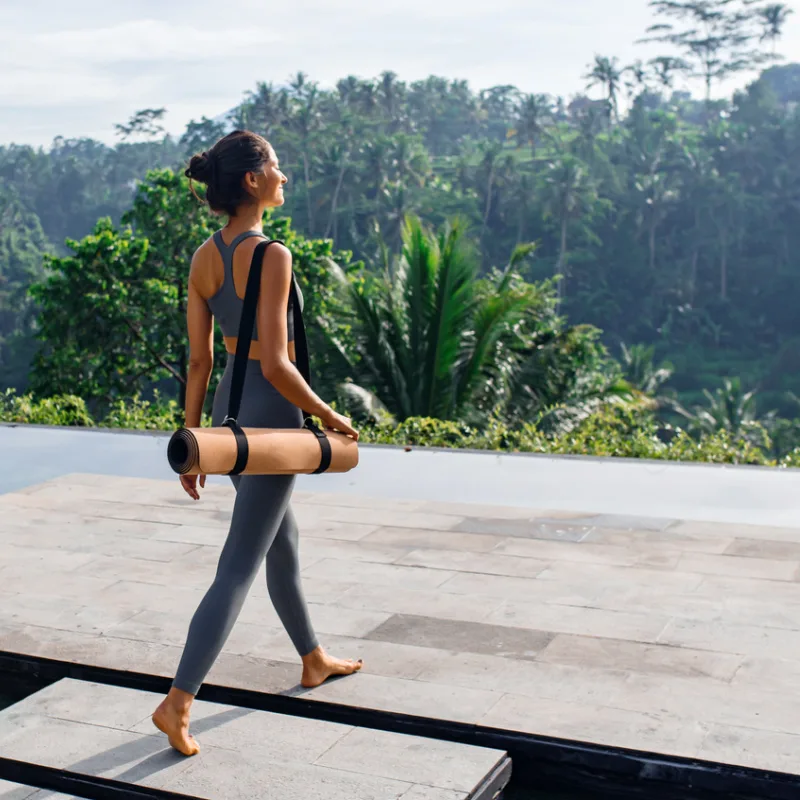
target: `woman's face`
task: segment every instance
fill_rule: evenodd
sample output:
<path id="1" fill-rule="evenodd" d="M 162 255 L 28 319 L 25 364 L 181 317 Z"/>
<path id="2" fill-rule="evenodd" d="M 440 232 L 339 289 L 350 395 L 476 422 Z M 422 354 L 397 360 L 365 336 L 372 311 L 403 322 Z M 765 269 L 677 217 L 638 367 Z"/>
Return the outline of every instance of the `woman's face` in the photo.
<path id="1" fill-rule="evenodd" d="M 278 159 L 274 151 L 270 148 L 270 157 L 263 169 L 263 175 L 259 177 L 259 197 L 266 207 L 272 207 L 284 205 L 284 196 L 283 187 L 288 181 L 287 177 L 281 172 Z"/>

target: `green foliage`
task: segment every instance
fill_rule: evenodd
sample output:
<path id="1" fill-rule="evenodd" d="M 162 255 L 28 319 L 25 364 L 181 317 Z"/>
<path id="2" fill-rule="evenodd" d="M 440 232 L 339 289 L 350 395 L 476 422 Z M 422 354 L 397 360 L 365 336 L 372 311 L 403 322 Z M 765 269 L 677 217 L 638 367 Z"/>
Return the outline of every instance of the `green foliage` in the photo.
<path id="1" fill-rule="evenodd" d="M 111 404 L 100 424 L 101 427 L 116 428 L 131 430 L 175 430 L 183 425 L 183 408 L 173 399 L 166 401 L 161 400 L 160 393 L 156 389 L 153 400 L 143 400 L 139 394 L 127 399 L 118 399 Z M 203 415 L 202 425 L 209 425 L 210 421 L 207 415 Z"/>
<path id="2" fill-rule="evenodd" d="M 31 283 L 43 275 L 43 258 L 49 247 L 37 216 L 26 208 L 15 190 L 0 179 L 0 386 L 24 386 L 27 382 L 27 374 L 34 351 L 35 307 L 27 292 Z"/>
<path id="3" fill-rule="evenodd" d="M 531 423 L 513 427 L 496 418 L 479 427 L 460 422 L 423 417 L 410 417 L 399 424 L 390 421 L 366 424 L 361 428 L 362 443 L 412 447 L 465 448 L 476 450 L 665 460 L 792 467 L 800 467 L 800 447 L 777 462 L 745 439 L 735 437 L 725 430 L 696 438 L 679 429 L 662 430 L 653 416 L 618 407 L 606 407 L 584 419 L 568 433 L 547 434 Z M 128 401 L 118 401 L 98 423 L 94 421 L 81 398 L 68 395 L 35 400 L 31 395 L 17 396 L 9 389 L 0 399 L 0 422 L 36 424 L 109 427 L 132 430 L 173 431 L 180 425 L 180 409 L 174 401 L 142 401 L 138 396 Z M 206 416 L 203 425 L 211 424 Z"/>
<path id="4" fill-rule="evenodd" d="M 48 274 L 44 281 L 34 284 L 29 292 L 40 308 L 37 337 L 44 344 L 34 359 L 31 375 L 31 388 L 41 396 L 63 393 L 74 393 L 91 401 L 101 397 L 111 401 L 115 395 L 132 395 L 162 355 L 153 349 L 149 338 L 152 321 L 145 312 L 146 305 L 140 301 L 140 294 L 149 294 L 147 284 L 141 281 L 148 247 L 147 241 L 135 238 L 129 231 L 120 233 L 112 227 L 109 220 L 100 220 L 92 234 L 79 242 L 68 241 L 74 254 L 66 257 L 51 256 L 46 259 Z"/>
<path id="5" fill-rule="evenodd" d="M 0 397 L 0 421 L 12 423 L 69 426 L 92 427 L 94 422 L 83 398 L 72 394 L 58 395 L 35 400 L 29 393 L 19 397 L 13 389 L 7 389 Z"/>
<path id="6" fill-rule="evenodd" d="M 656 368 L 654 361 L 655 353 L 655 346 L 635 345 L 628 347 L 623 343 L 621 347 L 621 364 L 624 376 L 629 383 L 645 394 L 653 395 L 659 391 L 664 384 L 668 382 L 672 375 L 674 370 L 671 364 L 666 363 Z"/>
<path id="7" fill-rule="evenodd" d="M 47 258 L 48 276 L 29 289 L 40 309 L 38 337 L 42 344 L 31 370 L 31 389 L 40 396 L 70 392 L 78 393 L 94 406 L 105 406 L 136 395 L 150 393 L 165 380 L 182 408 L 188 364 L 188 342 L 186 334 L 186 301 L 189 265 L 194 251 L 219 227 L 219 221 L 190 193 L 187 179 L 168 170 L 151 171 L 139 187 L 133 206 L 123 217 L 124 229 L 115 228 L 109 219 L 99 220 L 92 234 L 79 242 L 67 240 L 72 254 Z M 331 241 L 308 240 L 292 230 L 288 219 L 265 219 L 265 234 L 284 240 L 293 253 L 295 268 L 304 290 L 308 319 L 331 315 L 332 278 L 328 264 L 335 258 L 350 270 L 350 253 L 334 252 Z M 310 344 L 324 388 L 326 351 L 317 325 L 309 331 Z M 224 361 L 224 342 L 219 334 L 215 342 L 216 359 Z"/>
<path id="8" fill-rule="evenodd" d="M 367 418 L 458 417 L 479 429 L 500 417 L 516 431 L 532 423 L 549 437 L 573 435 L 592 419 L 615 408 L 642 413 L 656 404 L 663 415 L 673 392 L 688 409 L 731 374 L 760 389 L 759 402 L 785 416 L 798 413 L 785 399 L 789 390 L 800 394 L 796 311 L 800 294 L 800 117 L 797 64 L 771 68 L 733 98 L 702 102 L 673 87 L 678 75 L 702 76 L 707 89 L 770 58 L 790 10 L 765 0 L 652 0 L 661 25 L 650 33 L 682 52 L 624 66 L 612 56 L 596 56 L 586 75 L 591 93 L 568 102 L 540 93 L 527 95 L 506 84 L 475 92 L 463 81 L 433 77 L 407 83 L 390 71 L 366 80 L 349 75 L 327 90 L 302 73 L 281 87 L 260 81 L 226 119 L 192 121 L 181 138 L 160 135 L 161 109 L 144 109 L 118 130 L 160 138 L 108 147 L 89 139 L 57 139 L 48 151 L 15 145 L 0 148 L 0 210 L 10 197 L 26 222 L 0 245 L 0 362 L 9 370 L 12 337 L 17 376 L 30 360 L 38 303 L 41 347 L 31 385 L 40 394 L 79 393 L 93 410 L 158 390 L 179 402 L 186 369 L 185 284 L 191 252 L 218 223 L 188 193 L 182 171 L 189 154 L 206 148 L 236 124 L 268 135 L 289 178 L 286 206 L 264 222 L 267 232 L 289 243 L 304 293 L 317 391 L 348 408 L 365 405 Z M 794 422 L 743 412 L 734 425 L 707 400 L 688 425 L 699 436 L 725 430 L 737 442 L 744 434 L 778 458 L 797 447 Z M 473 231 L 475 246 L 449 250 L 448 235 L 420 237 L 410 249 L 403 230 L 409 216 L 421 219 L 434 230 L 446 232 L 449 219 Z M 37 230 L 38 218 L 54 252 L 26 302 L 19 299 L 48 244 Z M 495 270 L 522 242 L 536 242 L 535 255 L 510 270 Z M 641 344 L 614 362 L 621 342 Z"/>
<path id="9" fill-rule="evenodd" d="M 382 406 L 398 419 L 419 416 L 453 419 L 491 410 L 510 401 L 514 376 L 526 352 L 534 346 L 539 317 L 553 314 L 546 289 L 523 282 L 516 268 L 532 251 L 532 246 L 517 247 L 506 268 L 479 279 L 475 254 L 464 235 L 463 223 L 457 221 L 436 234 L 426 229 L 417 218 L 409 218 L 403 230 L 403 248 L 397 263 L 380 277 L 368 272 L 349 277 L 340 274 L 345 317 L 350 329 L 345 337 L 330 336 L 345 361 L 355 386 L 373 393 Z"/>
<path id="10" fill-rule="evenodd" d="M 778 39 L 787 14 L 774 14 L 775 5 L 766 0 L 650 0 L 649 4 L 659 15 L 681 21 L 683 26 L 679 27 L 669 22 L 661 22 L 648 29 L 653 35 L 647 41 L 665 42 L 678 48 L 685 58 L 679 69 L 692 77 L 701 78 L 706 86 L 706 100 L 710 101 L 712 85 L 740 72 L 750 70 L 770 59 L 771 55 L 759 47 L 760 41 L 769 38 Z"/>
<path id="11" fill-rule="evenodd" d="M 724 432 L 733 437 L 745 439 L 761 447 L 771 447 L 767 431 L 775 414 L 769 414 L 759 419 L 754 391 L 745 392 L 739 378 L 730 379 L 726 378 L 722 388 L 717 389 L 713 394 L 707 390 L 703 391 L 707 401 L 707 406 L 696 406 L 692 412 L 688 411 L 676 403 L 673 408 L 689 421 L 690 429 L 695 432 L 708 433 Z"/>

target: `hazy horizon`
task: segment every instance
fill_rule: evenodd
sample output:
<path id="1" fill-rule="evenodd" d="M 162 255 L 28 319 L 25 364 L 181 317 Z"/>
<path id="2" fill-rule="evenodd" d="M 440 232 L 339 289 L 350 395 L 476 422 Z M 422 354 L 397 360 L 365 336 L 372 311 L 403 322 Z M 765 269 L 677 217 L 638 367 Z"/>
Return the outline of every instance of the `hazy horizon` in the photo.
<path id="1" fill-rule="evenodd" d="M 473 7 L 450 0 L 383 0 L 379 6 L 369 0 L 340 0 L 335 8 L 319 0 L 298 0 L 293 6 L 262 13 L 256 0 L 236 0 L 236 12 L 220 17 L 217 5 L 205 0 L 174 0 L 169 4 L 139 0 L 134 9 L 107 6 L 95 0 L 75 0 L 69 8 L 49 0 L 30 0 L 20 7 L 0 7 L 0 142 L 49 146 L 55 136 L 95 138 L 110 144 L 116 141 L 113 127 L 144 107 L 168 109 L 163 123 L 170 134 L 181 134 L 189 120 L 221 115 L 237 105 L 259 80 L 283 83 L 300 70 L 326 88 L 350 74 L 370 79 L 389 69 L 407 83 L 433 74 L 450 79 L 465 79 L 476 90 L 509 83 L 521 89 L 569 98 L 585 90 L 584 74 L 596 54 L 618 57 L 622 65 L 668 52 L 663 46 L 635 44 L 654 20 L 646 0 L 615 0 L 613 15 L 593 0 L 574 0 L 559 5 L 538 0 L 497 0 L 490 6 Z M 800 51 L 800 14 L 791 15 L 777 50 L 789 58 Z M 754 78 L 753 72 L 719 87 L 718 94 L 728 94 Z M 788 6 L 800 11 L 800 0 L 789 0 Z M 599 98 L 600 88 L 589 93 Z"/>

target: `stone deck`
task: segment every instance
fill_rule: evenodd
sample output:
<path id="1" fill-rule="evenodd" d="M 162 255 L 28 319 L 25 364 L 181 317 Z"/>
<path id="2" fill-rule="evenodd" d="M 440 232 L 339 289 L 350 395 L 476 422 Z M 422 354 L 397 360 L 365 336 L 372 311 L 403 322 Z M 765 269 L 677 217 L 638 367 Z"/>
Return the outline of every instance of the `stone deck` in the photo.
<path id="1" fill-rule="evenodd" d="M 203 738 L 203 750 L 199 757 L 186 759 L 167 747 L 165 738 L 151 725 L 150 714 L 160 698 L 150 693 L 66 679 L 60 681 L 0 713 L 0 751 L 5 757 L 211 800 L 429 800 L 491 800 L 495 792 L 488 786 L 482 791 L 486 778 L 499 770 L 508 777 L 511 767 L 504 752 L 355 727 L 198 701 L 194 713 L 196 733 Z M 1 800 L 23 800 L 53 796 L 49 792 L 9 785 L 0 789 Z"/>
<path id="2" fill-rule="evenodd" d="M 302 573 L 313 620 L 323 643 L 335 653 L 365 658 L 364 673 L 301 694 L 307 698 L 453 720 L 577 740 L 789 772 L 800 772 L 800 528 L 777 528 L 511 508 L 296 493 L 293 507 L 302 529 Z M 211 580 L 235 497 L 231 487 L 211 485 L 196 504 L 173 482 L 74 474 L 0 497 L 0 649 L 168 676 L 174 673 L 191 615 Z M 213 683 L 264 691 L 300 693 L 298 660 L 271 606 L 264 581 L 257 581 L 224 651 L 208 678 Z"/>

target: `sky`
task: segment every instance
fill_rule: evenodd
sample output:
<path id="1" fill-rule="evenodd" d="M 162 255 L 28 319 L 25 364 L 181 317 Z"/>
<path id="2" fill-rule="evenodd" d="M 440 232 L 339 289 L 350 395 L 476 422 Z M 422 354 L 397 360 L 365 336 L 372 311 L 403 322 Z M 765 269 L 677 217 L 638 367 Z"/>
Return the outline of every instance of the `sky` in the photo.
<path id="1" fill-rule="evenodd" d="M 509 83 L 523 90 L 571 97 L 585 88 L 584 73 L 596 54 L 618 57 L 622 65 L 664 53 L 664 46 L 635 44 L 654 20 L 646 0 L 351 0 L 295 0 L 270 4 L 261 0 L 128 0 L 119 3 L 106 0 L 0 0 L 0 142 L 48 146 L 55 136 L 92 137 L 111 144 L 115 141 L 114 124 L 126 122 L 139 109 L 166 107 L 165 129 L 179 135 L 189 120 L 217 116 L 231 110 L 260 80 L 282 83 L 301 70 L 325 87 L 350 74 L 368 78 L 390 69 L 407 82 L 433 75 L 467 80 L 474 89 Z M 800 13 L 791 16 L 778 50 L 791 59 L 800 59 Z M 722 88 L 728 93 L 749 80 L 742 77 Z M 800 0 L 788 0 L 787 5 L 800 12 Z"/>

